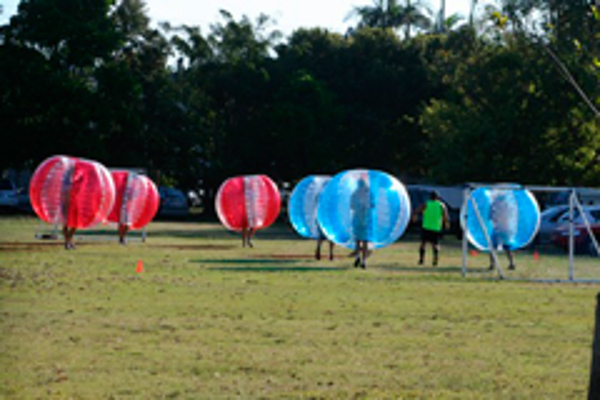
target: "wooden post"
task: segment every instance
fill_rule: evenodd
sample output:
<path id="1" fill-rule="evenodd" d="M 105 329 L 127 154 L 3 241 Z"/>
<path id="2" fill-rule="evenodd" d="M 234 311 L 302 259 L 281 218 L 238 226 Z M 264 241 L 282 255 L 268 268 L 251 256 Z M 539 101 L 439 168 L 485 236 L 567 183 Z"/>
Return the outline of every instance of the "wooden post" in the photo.
<path id="1" fill-rule="evenodd" d="M 588 400 L 600 400 L 600 293 L 598 293 L 597 297 L 595 317 L 595 326 L 592 350 L 592 357 L 590 381 L 588 396 Z"/>

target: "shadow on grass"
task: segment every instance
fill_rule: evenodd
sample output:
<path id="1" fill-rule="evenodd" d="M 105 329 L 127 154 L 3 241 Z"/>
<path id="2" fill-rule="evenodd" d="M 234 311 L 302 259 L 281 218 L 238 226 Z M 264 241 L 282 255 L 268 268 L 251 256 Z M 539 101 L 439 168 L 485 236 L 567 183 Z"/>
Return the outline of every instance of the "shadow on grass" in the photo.
<path id="1" fill-rule="evenodd" d="M 429 274 L 432 273 L 455 274 L 461 274 L 463 269 L 459 266 L 440 266 L 436 267 L 428 266 L 416 266 L 412 267 L 408 266 L 386 265 L 380 265 L 375 268 L 392 272 L 406 272 L 425 273 Z M 490 272 L 486 269 L 481 271 L 473 269 L 469 272 Z"/>
<path id="2" fill-rule="evenodd" d="M 189 224 L 190 229 L 148 229 L 148 236 L 169 237 L 190 239 L 199 238 L 197 239 L 206 238 L 227 239 L 236 238 L 241 242 L 242 237 L 240 232 L 236 232 L 230 231 L 218 223 L 213 226 L 209 227 L 205 224 L 198 223 L 194 224 Z M 300 238 L 289 224 L 279 222 L 265 229 L 257 231 L 254 236 L 254 240 L 258 242 L 262 240 L 292 240 Z"/>
<path id="3" fill-rule="evenodd" d="M 333 267 L 285 267 L 269 266 L 251 267 L 216 267 L 210 268 L 211 270 L 235 272 L 287 272 L 285 273 L 294 272 L 340 272 L 345 270 L 345 268 Z"/>
<path id="4" fill-rule="evenodd" d="M 209 268 L 210 270 L 236 272 L 320 272 L 343 271 L 347 268 L 334 267 L 312 266 L 300 266 L 296 265 L 296 260 L 284 259 L 285 260 L 277 259 L 198 259 L 191 262 L 206 264 L 215 264 Z M 235 266 L 216 266 L 216 265 L 233 264 Z"/>

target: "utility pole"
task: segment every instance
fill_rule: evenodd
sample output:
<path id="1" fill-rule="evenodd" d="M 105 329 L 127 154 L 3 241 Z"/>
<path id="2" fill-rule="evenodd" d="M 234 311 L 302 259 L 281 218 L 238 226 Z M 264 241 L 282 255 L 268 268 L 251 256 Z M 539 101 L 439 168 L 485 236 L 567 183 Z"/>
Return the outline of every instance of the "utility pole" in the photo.
<path id="1" fill-rule="evenodd" d="M 588 396 L 588 400 L 596 400 L 600 399 L 600 293 L 598 293 L 596 302 L 595 321 L 595 328 L 592 349 L 592 358 L 589 389 Z"/>

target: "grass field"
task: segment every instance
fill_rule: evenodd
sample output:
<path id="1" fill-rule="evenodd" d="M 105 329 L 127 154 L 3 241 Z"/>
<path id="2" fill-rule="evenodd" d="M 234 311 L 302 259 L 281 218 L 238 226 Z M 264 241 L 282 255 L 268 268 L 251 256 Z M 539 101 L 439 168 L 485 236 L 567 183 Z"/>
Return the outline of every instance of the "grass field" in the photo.
<path id="1" fill-rule="evenodd" d="M 134 235 L 127 246 L 118 246 L 115 232 L 106 227 L 76 235 L 77 250 L 65 251 L 59 241 L 34 239 L 39 223 L 32 217 L 0 216 L 0 397 L 10 399 L 45 399 L 50 398 L 107 399 L 321 398 L 360 399 L 579 399 L 587 397 L 597 285 L 568 283 L 553 284 L 493 279 L 486 256 L 469 257 L 469 276 L 462 278 L 460 243 L 446 239 L 440 267 L 416 266 L 418 244 L 409 237 L 374 253 L 366 270 L 352 268 L 348 250 L 337 248 L 335 261 L 313 259 L 315 242 L 298 239 L 283 223 L 257 234 L 254 249 L 242 249 L 240 237 L 225 232 L 217 223 L 157 222 L 150 224 L 146 243 Z M 566 276 L 567 260 L 563 254 L 543 255 L 539 261 L 526 252 L 516 254 L 517 271 L 506 274 L 511 277 Z M 591 258 L 577 258 L 577 269 L 600 278 L 600 260 Z M 135 271 L 140 261 L 144 272 Z"/>

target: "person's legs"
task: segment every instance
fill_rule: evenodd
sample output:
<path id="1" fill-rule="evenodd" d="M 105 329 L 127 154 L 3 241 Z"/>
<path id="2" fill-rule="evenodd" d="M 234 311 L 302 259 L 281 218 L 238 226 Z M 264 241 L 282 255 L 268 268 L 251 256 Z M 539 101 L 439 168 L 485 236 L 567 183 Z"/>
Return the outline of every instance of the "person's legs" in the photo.
<path id="1" fill-rule="evenodd" d="M 431 241 L 433 256 L 432 266 L 436 266 L 438 265 L 439 257 L 440 245 L 439 243 L 440 233 L 436 232 L 432 232 L 431 235 Z"/>
<path id="2" fill-rule="evenodd" d="M 439 243 L 432 243 L 433 255 L 433 260 L 432 264 L 433 266 L 437 266 L 439 259 L 439 247 L 440 249 Z"/>
<path id="3" fill-rule="evenodd" d="M 362 261 L 361 264 L 362 269 L 366 269 L 366 261 L 368 254 L 368 242 L 366 241 L 362 241 L 361 252 Z"/>
<path id="4" fill-rule="evenodd" d="M 422 238 L 419 249 L 419 260 L 418 264 L 421 265 L 424 263 L 426 247 L 426 242 L 424 238 Z"/>
<path id="5" fill-rule="evenodd" d="M 356 240 L 355 245 L 355 249 L 354 254 L 355 252 L 355 258 L 354 267 L 358 267 L 360 265 L 361 259 L 360 261 L 361 253 L 361 242 L 360 240 Z"/>
<path id="6" fill-rule="evenodd" d="M 488 269 L 489 271 L 490 269 L 490 271 L 494 269 L 495 265 L 494 264 L 494 259 L 492 254 L 490 251 L 489 255 L 490 261 L 490 265 Z"/>
<path id="7" fill-rule="evenodd" d="M 119 224 L 118 232 L 119 236 L 119 243 L 123 245 L 126 243 L 126 236 L 129 229 L 127 225 L 125 224 Z"/>
<path id="8" fill-rule="evenodd" d="M 64 241 L 64 245 L 65 249 L 67 249 L 69 248 L 68 243 L 68 227 L 65 225 L 64 225 L 62 230 Z"/>
<path id="9" fill-rule="evenodd" d="M 508 269 L 511 270 L 515 270 L 514 258 L 513 257 L 511 250 L 507 248 L 505 248 L 505 252 L 506 252 L 509 263 Z"/>
<path id="10" fill-rule="evenodd" d="M 73 238 L 76 230 L 76 228 L 73 228 L 66 226 L 63 227 L 63 232 L 65 243 L 65 249 L 74 249 L 75 247 L 73 242 Z"/>
<path id="11" fill-rule="evenodd" d="M 332 260 L 334 259 L 334 253 L 333 255 L 334 246 L 334 242 L 330 241 L 329 242 L 329 259 Z"/>
<path id="12" fill-rule="evenodd" d="M 321 258 L 321 248 L 323 239 L 320 236 L 317 240 L 317 245 L 315 253 L 315 258 L 316 260 L 320 260 Z"/>
<path id="13" fill-rule="evenodd" d="M 253 228 L 249 228 L 248 233 L 247 240 L 248 246 L 252 248 L 253 247 L 252 238 L 252 237 L 254 233 L 255 232 Z"/>

